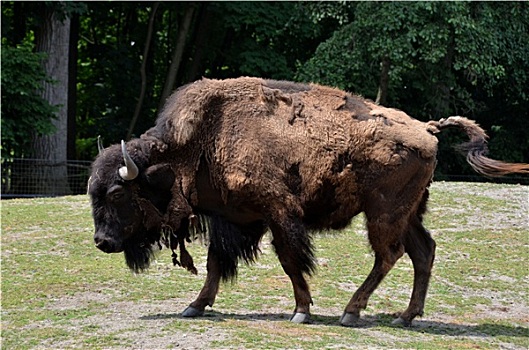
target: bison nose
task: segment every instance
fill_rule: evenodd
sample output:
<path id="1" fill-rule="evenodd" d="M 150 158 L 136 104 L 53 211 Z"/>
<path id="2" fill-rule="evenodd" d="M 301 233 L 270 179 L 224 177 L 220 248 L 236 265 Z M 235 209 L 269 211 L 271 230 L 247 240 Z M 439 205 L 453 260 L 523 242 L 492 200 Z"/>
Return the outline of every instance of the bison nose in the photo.
<path id="1" fill-rule="evenodd" d="M 122 251 L 122 250 L 119 246 L 114 240 L 107 237 L 97 232 L 94 236 L 94 240 L 96 247 L 106 253 L 114 253 Z"/>
<path id="2" fill-rule="evenodd" d="M 94 239 L 96 246 L 99 249 L 106 253 L 111 253 L 113 250 L 112 244 L 109 240 L 95 236 Z"/>

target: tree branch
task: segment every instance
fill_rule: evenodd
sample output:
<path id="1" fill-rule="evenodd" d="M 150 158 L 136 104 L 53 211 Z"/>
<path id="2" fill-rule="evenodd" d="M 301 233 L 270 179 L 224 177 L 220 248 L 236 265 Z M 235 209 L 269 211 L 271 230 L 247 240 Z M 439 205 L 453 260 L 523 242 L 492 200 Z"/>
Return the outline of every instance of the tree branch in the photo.
<path id="1" fill-rule="evenodd" d="M 389 84 L 389 72 L 391 63 L 389 57 L 385 56 L 381 63 L 381 72 L 377 97 L 375 102 L 376 104 L 385 105 L 387 100 L 387 96 Z"/>
<path id="2" fill-rule="evenodd" d="M 174 50 L 172 59 L 170 67 L 168 72 L 167 77 L 161 97 L 158 110 L 162 110 L 161 109 L 165 103 L 165 101 L 172 91 L 173 89 L 176 78 L 182 59 L 185 47 L 186 42 L 186 38 L 188 34 L 195 8 L 194 4 L 190 4 L 185 12 L 184 17 L 182 24 L 179 29 L 178 34 L 177 42 Z"/>
<path id="3" fill-rule="evenodd" d="M 140 71 L 141 77 L 141 88 L 139 97 L 136 106 L 133 117 L 130 123 L 126 138 L 128 140 L 132 137 L 133 131 L 139 117 L 144 100 L 147 82 L 146 71 L 146 65 L 148 61 L 148 56 L 149 52 L 150 44 L 152 38 L 154 23 L 156 12 L 160 3 L 158 0 L 153 6 L 148 25 L 148 30 L 145 43 L 143 55 L 143 59 Z"/>

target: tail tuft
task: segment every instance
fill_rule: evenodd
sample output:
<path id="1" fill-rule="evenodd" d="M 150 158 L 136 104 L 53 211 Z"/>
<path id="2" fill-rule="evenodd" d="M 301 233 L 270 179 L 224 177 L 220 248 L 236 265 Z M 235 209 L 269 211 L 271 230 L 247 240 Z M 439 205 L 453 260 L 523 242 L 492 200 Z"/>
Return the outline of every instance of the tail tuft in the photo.
<path id="1" fill-rule="evenodd" d="M 466 158 L 468 162 L 476 172 L 488 177 L 498 177 L 513 173 L 529 173 L 529 164 L 521 163 L 509 163 L 496 160 L 487 157 L 488 152 L 487 141 L 488 137 L 485 132 L 476 122 L 466 118 L 457 116 L 453 116 L 448 118 L 437 121 L 429 121 L 426 128 L 433 133 L 437 133 L 449 127 L 456 127 L 463 130 L 467 134 L 470 139 L 468 142 L 464 143 L 457 148 L 467 154 Z"/>

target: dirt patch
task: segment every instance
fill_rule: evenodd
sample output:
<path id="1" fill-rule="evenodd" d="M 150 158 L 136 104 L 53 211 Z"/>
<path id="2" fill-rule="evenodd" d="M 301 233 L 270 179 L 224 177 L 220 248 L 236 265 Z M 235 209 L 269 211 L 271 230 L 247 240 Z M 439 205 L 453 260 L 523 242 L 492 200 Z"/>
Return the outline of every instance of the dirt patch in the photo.
<path id="1" fill-rule="evenodd" d="M 434 199 L 429 202 L 429 212 L 450 218 L 457 218 L 452 219 L 457 226 L 455 229 L 498 228 L 506 228 L 519 227 L 520 229 L 529 230 L 529 187 L 520 185 L 504 186 L 493 184 L 473 184 L 453 182 L 434 182 L 431 187 Z M 449 207 L 436 204 L 435 200 L 435 194 L 450 194 L 454 201 L 454 205 Z M 480 197 L 478 203 L 482 203 L 484 198 L 490 200 L 495 207 L 495 211 L 487 210 L 480 205 L 476 205 L 474 197 Z M 497 206 L 498 203 L 505 203 L 505 206 Z"/>
<path id="2" fill-rule="evenodd" d="M 161 301 L 129 302 L 112 302 L 110 297 L 101 293 L 86 292 L 54 301 L 52 308 L 62 310 L 80 309 L 90 307 L 92 315 L 87 317 L 74 319 L 64 325 L 54 325 L 54 327 L 61 327 L 69 333 L 74 334 L 90 330 L 90 337 L 86 338 L 86 334 L 81 337 L 70 336 L 65 340 L 44 343 L 40 348 L 86 348 L 90 342 L 90 338 L 109 338 L 109 345 L 113 343 L 121 344 L 107 347 L 114 349 L 158 349 L 167 348 L 190 349 L 209 349 L 211 343 L 221 341 L 228 335 L 215 327 L 199 326 L 190 319 L 181 318 L 179 314 L 167 312 L 170 310 L 183 310 L 186 305 L 179 300 L 170 299 Z M 183 323 L 179 327 L 188 329 L 178 329 L 170 325 L 176 322 Z M 40 326 L 48 326 L 41 323 Z M 100 305 L 95 307 L 94 303 Z"/>

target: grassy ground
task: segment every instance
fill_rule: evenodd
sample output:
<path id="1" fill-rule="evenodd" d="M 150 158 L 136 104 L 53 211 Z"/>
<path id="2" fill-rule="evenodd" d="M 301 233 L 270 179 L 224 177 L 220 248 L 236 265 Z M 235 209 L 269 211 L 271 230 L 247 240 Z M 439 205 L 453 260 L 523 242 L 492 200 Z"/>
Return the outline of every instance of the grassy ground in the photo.
<path id="1" fill-rule="evenodd" d="M 402 258 L 373 296 L 364 315 L 365 323 L 362 328 L 346 328 L 338 326 L 338 319 L 352 294 L 365 278 L 374 261 L 366 240 L 362 217 L 357 218 L 345 232 L 317 236 L 315 242 L 319 264 L 318 274 L 310 280 L 314 301 L 312 324 L 296 325 L 288 322 L 294 303 L 290 282 L 281 269 L 266 237 L 262 245 L 263 253 L 257 264 L 242 267 L 236 284 L 223 284 L 216 304 L 200 319 L 182 319 L 179 314 L 200 290 L 205 276 L 205 248 L 197 243 L 189 247 L 199 269 L 198 277 L 172 265 L 169 251 L 161 251 L 158 262 L 146 274 L 134 275 L 127 270 L 122 255 L 107 255 L 95 249 L 92 239 L 93 231 L 88 198 L 83 196 L 42 199 L 11 200 L 2 202 L 1 270 L 2 274 L 2 349 L 95 348 L 123 349 L 128 348 L 282 348 L 315 349 L 348 348 L 485 349 L 525 349 L 529 347 L 529 186 L 437 182 L 433 184 L 426 225 L 438 243 L 437 256 L 424 317 L 416 320 L 412 328 L 391 327 L 392 313 L 405 309 L 411 292 L 412 266 L 408 257 Z"/>

